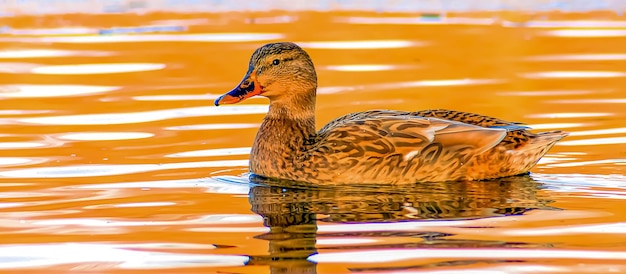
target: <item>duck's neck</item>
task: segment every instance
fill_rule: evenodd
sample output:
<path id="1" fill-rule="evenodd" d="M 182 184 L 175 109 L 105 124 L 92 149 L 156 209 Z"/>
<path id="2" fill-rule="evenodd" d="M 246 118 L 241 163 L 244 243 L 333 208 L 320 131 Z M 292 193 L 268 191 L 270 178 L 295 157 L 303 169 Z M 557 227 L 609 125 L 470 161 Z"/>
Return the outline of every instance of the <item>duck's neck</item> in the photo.
<path id="1" fill-rule="evenodd" d="M 315 128 L 315 92 L 311 97 L 291 98 L 271 101 L 268 113 L 262 123 L 256 136 L 251 153 L 250 160 L 250 168 L 253 173 L 264 176 L 281 178 L 285 176 L 286 172 L 293 171 L 297 162 L 297 158 L 306 148 L 307 141 L 313 139 L 316 133 Z"/>

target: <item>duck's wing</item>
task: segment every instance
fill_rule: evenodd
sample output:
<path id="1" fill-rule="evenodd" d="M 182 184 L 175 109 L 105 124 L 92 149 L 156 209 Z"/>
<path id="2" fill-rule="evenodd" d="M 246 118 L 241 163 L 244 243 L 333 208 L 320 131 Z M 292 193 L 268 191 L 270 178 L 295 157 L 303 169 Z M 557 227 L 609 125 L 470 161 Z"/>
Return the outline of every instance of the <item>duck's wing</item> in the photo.
<path id="1" fill-rule="evenodd" d="M 495 117 L 489 116 L 473 113 L 453 110 L 441 109 L 435 109 L 433 110 L 423 110 L 412 112 L 410 112 L 410 115 L 427 117 L 431 117 L 454 121 L 485 127 L 517 127 L 518 130 L 529 129 L 529 127 L 523 126 L 523 123 L 517 122 L 512 122 L 500 119 Z"/>
<path id="2" fill-rule="evenodd" d="M 503 128 L 487 128 L 459 122 L 440 119 L 406 115 L 388 115 L 384 112 L 374 113 L 367 112 L 348 115 L 338 118 L 322 128 L 312 149 L 323 154 L 335 154 L 339 157 L 356 157 L 379 156 L 401 153 L 405 159 L 421 154 L 421 150 L 432 144 L 436 144 L 452 153 L 456 150 L 471 150 L 472 154 L 479 154 L 495 146 L 506 136 L 507 130 Z"/>
<path id="3" fill-rule="evenodd" d="M 353 120 L 367 118 L 372 118 L 380 116 L 414 116 L 438 118 L 440 119 L 459 122 L 476 126 L 494 128 L 499 127 L 507 129 L 507 131 L 522 130 L 528 130 L 530 128 L 518 122 L 512 122 L 489 116 L 474 113 L 443 109 L 431 109 L 427 110 L 423 110 L 410 112 L 406 111 L 388 110 L 372 110 L 361 112 L 347 114 L 332 121 L 324 127 L 331 127 L 335 124 L 339 124 L 347 120 Z"/>
<path id="4" fill-rule="evenodd" d="M 530 127 L 523 125 L 523 123 L 508 121 L 489 116 L 466 112 L 442 109 L 424 110 L 409 113 L 412 115 L 437 118 L 465 123 L 490 128 L 501 128 L 506 130 L 507 134 L 499 145 L 508 150 L 515 151 L 539 150 L 548 151 L 544 148 L 550 148 L 560 139 L 568 135 L 568 133 L 561 131 L 544 132 L 536 134 L 529 131 Z"/>

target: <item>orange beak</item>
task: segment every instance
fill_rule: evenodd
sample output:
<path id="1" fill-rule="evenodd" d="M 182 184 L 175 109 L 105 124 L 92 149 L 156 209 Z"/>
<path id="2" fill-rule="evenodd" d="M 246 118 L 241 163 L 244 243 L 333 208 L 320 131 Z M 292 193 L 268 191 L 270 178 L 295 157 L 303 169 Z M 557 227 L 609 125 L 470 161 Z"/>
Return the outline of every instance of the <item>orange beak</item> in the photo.
<path id="1" fill-rule="evenodd" d="M 215 106 L 218 106 L 222 104 L 232 104 L 237 103 L 246 99 L 253 96 L 258 95 L 262 93 L 261 87 L 256 80 L 256 72 L 249 72 L 247 74 L 239 85 L 229 92 L 221 96 L 214 101 Z"/>

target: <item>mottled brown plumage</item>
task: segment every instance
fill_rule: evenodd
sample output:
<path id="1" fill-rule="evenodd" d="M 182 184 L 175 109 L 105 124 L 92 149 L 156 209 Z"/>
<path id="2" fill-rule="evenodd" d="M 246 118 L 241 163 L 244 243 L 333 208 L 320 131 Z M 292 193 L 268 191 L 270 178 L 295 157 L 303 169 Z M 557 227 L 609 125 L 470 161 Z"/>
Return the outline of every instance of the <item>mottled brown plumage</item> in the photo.
<path id="1" fill-rule="evenodd" d="M 240 85 L 215 101 L 215 105 L 235 103 L 255 95 L 264 96 L 270 98 L 270 108 L 257 134 L 250 156 L 250 169 L 252 173 L 267 177 L 307 182 L 320 185 L 343 184 L 395 184 L 428 181 L 482 180 L 526 173 L 559 140 L 568 134 L 558 131 L 535 134 L 519 124 L 477 114 L 448 110 L 428 110 L 412 112 L 387 110 L 376 110 L 348 114 L 334 120 L 315 132 L 315 102 L 317 79 L 313 63 L 306 52 L 293 43 L 272 43 L 257 49 L 252 55 L 247 73 Z"/>

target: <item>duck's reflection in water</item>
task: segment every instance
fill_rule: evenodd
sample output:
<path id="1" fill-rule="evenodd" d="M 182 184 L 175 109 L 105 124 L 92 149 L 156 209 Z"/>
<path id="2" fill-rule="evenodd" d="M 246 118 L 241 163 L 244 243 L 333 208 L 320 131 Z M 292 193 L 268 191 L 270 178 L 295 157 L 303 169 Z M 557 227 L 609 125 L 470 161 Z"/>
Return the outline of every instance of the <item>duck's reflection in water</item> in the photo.
<path id="1" fill-rule="evenodd" d="M 489 181 L 442 183 L 422 183 L 410 186 L 350 186 L 327 188 L 322 188 L 298 185 L 291 182 L 270 180 L 255 176 L 249 177 L 256 185 L 250 188 L 249 199 L 253 211 L 264 218 L 264 225 L 270 228 L 270 232 L 255 237 L 269 241 L 269 255 L 251 256 L 250 264 L 258 264 L 269 265 L 273 273 L 316 273 L 315 264 L 307 261 L 307 257 L 317 252 L 318 248 L 331 249 L 362 249 L 417 248 L 421 247 L 436 248 L 519 247 L 537 247 L 529 243 L 473 240 L 446 239 L 452 234 L 429 231 L 403 231 L 401 227 L 397 229 L 376 229 L 318 232 L 317 222 L 344 224 L 360 224 L 387 223 L 392 227 L 399 222 L 422 221 L 463 220 L 524 214 L 533 209 L 556 210 L 549 205 L 552 201 L 540 191 L 542 183 L 534 180 L 527 175 Z M 366 245 L 345 243 L 328 247 L 316 247 L 316 240 L 348 239 L 382 237 L 406 237 L 413 240 L 404 243 L 380 244 L 370 243 Z M 416 268 L 478 263 L 478 261 L 449 261 L 442 264 L 411 266 Z M 414 238 L 422 238 L 422 242 L 416 242 Z M 362 271 L 375 269 L 359 269 Z"/>

